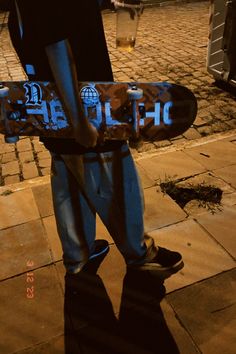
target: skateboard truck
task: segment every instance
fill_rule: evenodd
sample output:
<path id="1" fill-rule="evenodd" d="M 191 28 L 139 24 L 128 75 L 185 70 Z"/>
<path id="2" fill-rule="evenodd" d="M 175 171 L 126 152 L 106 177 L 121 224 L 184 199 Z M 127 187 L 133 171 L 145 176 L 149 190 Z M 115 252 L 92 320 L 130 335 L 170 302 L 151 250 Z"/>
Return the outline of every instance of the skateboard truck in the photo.
<path id="1" fill-rule="evenodd" d="M 4 102 L 7 96 L 8 98 L 9 94 L 9 88 L 4 86 L 1 83 L 0 86 L 0 119 L 4 121 L 7 134 L 5 134 L 5 142 L 8 143 L 16 143 L 19 139 L 19 137 L 11 134 L 11 130 L 9 125 L 7 113 L 5 108 L 5 104 Z"/>
<path id="2" fill-rule="evenodd" d="M 138 89 L 136 85 L 131 85 L 131 86 L 127 91 L 128 96 L 132 103 L 133 125 L 135 138 L 139 136 L 139 130 L 140 113 L 139 108 L 137 104 L 137 100 L 140 100 L 143 96 L 143 90 L 139 88 Z"/>

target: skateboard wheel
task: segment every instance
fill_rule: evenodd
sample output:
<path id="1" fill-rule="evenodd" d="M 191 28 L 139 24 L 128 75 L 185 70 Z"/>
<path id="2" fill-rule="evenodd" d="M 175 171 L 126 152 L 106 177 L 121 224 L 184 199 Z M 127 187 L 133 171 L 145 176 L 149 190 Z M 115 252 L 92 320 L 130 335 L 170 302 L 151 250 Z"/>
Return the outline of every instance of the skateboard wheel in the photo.
<path id="1" fill-rule="evenodd" d="M 8 143 L 15 143 L 19 141 L 19 136 L 5 136 L 5 142 Z"/>
<path id="2" fill-rule="evenodd" d="M 128 89 L 127 92 L 128 95 L 131 100 L 137 100 L 142 98 L 143 96 L 143 90 L 138 88 L 130 88 L 132 89 Z"/>
<path id="3" fill-rule="evenodd" d="M 8 96 L 9 94 L 9 88 L 8 87 L 4 87 L 4 86 L 0 84 L 0 98 L 3 98 Z"/>

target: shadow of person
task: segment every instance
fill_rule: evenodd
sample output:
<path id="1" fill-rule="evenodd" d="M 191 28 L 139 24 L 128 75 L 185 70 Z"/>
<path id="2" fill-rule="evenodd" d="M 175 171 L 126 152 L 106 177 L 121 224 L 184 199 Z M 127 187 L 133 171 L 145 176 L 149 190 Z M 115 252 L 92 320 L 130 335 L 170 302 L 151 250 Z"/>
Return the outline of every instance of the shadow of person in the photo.
<path id="1" fill-rule="evenodd" d="M 129 344 L 130 348 L 133 348 L 132 352 L 138 354 L 180 354 L 176 343 L 167 325 L 160 304 L 161 300 L 164 298 L 166 291 L 163 280 L 146 271 L 128 270 L 124 278 L 119 318 L 119 324 L 121 335 Z"/>
<path id="2" fill-rule="evenodd" d="M 151 277 L 145 272 L 140 272 L 128 271 L 124 278 L 119 319 L 115 316 L 112 305 L 102 280 L 93 269 L 86 269 L 75 275 L 65 275 L 65 301 L 64 305 L 65 325 L 65 354 L 129 354 L 133 353 L 138 354 L 175 354 L 179 353 L 178 349 L 167 326 L 160 306 L 160 302 L 165 295 L 165 289 L 162 281 Z"/>
<path id="3" fill-rule="evenodd" d="M 114 314 L 111 302 L 101 279 L 98 275 L 86 270 L 74 275 L 65 275 L 65 300 L 64 305 L 65 327 L 65 354 L 113 354 L 113 347 L 116 343 L 117 328 L 117 320 Z"/>

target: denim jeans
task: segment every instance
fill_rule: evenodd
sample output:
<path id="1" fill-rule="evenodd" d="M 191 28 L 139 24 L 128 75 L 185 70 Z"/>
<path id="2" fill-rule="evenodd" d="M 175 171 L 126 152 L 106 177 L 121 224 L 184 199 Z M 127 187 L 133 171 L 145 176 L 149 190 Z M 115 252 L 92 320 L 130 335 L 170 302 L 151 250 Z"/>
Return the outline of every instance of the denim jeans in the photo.
<path id="1" fill-rule="evenodd" d="M 144 233 L 144 223 L 143 219 L 144 205 L 143 193 L 138 174 L 127 144 L 123 144 L 118 150 L 101 153 L 88 153 L 81 155 L 59 155 L 52 153 L 52 173 L 51 180 L 54 209 L 58 232 L 62 244 L 64 265 L 69 270 L 76 270 L 83 267 L 93 250 L 96 233 L 96 214 L 98 214 L 125 260 L 127 264 L 142 263 L 155 256 L 156 250 L 153 240 Z"/>

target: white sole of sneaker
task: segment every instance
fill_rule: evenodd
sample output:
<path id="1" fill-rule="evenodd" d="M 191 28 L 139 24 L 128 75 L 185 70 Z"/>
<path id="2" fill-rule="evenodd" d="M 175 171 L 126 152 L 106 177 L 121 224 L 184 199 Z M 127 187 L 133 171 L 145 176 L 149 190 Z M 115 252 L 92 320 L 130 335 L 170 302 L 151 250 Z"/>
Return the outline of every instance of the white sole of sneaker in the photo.
<path id="1" fill-rule="evenodd" d="M 161 274 L 164 273 L 169 272 L 167 273 L 173 274 L 177 272 L 183 268 L 184 267 L 184 263 L 183 260 L 181 260 L 173 266 L 171 267 L 166 267 L 158 266 L 158 264 L 156 263 L 151 263 L 151 262 L 141 265 L 137 266 L 129 265 L 128 268 L 133 269 L 140 270 L 157 272 Z"/>

